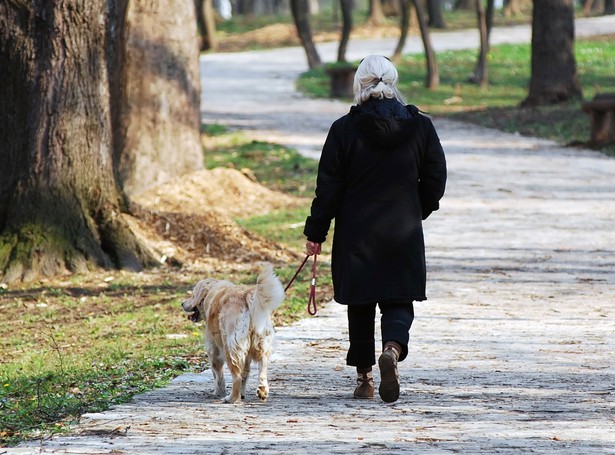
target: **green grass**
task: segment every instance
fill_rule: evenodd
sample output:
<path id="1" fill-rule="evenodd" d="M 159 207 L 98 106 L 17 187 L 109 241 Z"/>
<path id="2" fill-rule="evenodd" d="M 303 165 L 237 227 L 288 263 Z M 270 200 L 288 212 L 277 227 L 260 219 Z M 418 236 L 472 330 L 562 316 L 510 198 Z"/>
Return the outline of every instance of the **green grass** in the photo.
<path id="1" fill-rule="evenodd" d="M 529 45 L 500 45 L 492 48 L 489 57 L 489 87 L 484 89 L 468 82 L 468 76 L 473 72 L 476 60 L 476 50 L 438 52 L 437 57 L 440 73 L 440 85 L 435 91 L 424 88 L 425 70 L 425 59 L 422 54 L 405 56 L 397 65 L 400 76 L 400 89 L 410 103 L 433 115 L 446 116 L 508 131 L 552 139 L 564 144 L 588 142 L 589 138 L 589 118 L 581 109 L 582 100 L 575 100 L 560 105 L 528 109 L 519 108 L 520 103 L 525 99 L 530 76 L 531 49 Z M 591 99 L 597 93 L 613 90 L 615 83 L 615 39 L 610 36 L 578 40 L 575 49 L 578 71 L 586 100 Z M 300 90 L 314 97 L 329 97 L 329 81 L 324 69 L 320 68 L 304 73 L 296 83 Z M 603 153 L 614 154 L 615 146 L 603 147 Z"/>

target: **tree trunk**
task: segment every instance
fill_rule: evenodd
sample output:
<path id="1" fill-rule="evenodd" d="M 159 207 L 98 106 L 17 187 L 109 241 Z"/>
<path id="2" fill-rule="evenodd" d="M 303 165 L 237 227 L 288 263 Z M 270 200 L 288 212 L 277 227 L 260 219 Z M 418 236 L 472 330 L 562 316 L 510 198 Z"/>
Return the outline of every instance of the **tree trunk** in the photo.
<path id="1" fill-rule="evenodd" d="M 574 54 L 574 14 L 572 0 L 534 0 L 534 6 L 532 24 L 532 42 L 531 75 L 528 98 L 521 104 L 529 106 L 553 104 L 566 101 L 570 99 L 582 97 L 582 90 L 577 73 L 576 62 Z"/>
<path id="2" fill-rule="evenodd" d="M 128 195 L 135 194 L 168 181 L 177 176 L 203 168 L 203 158 L 199 135 L 200 123 L 200 90 L 198 50 L 195 9 L 191 0 L 131 0 L 129 4 L 126 17 L 126 57 L 122 66 L 124 71 L 125 95 L 123 99 L 121 121 L 124 130 L 117 134 L 125 140 L 122 146 L 115 149 L 119 182 Z"/>
<path id="3" fill-rule="evenodd" d="M 408 33 L 410 26 L 410 0 L 401 0 L 401 4 L 400 35 L 397 45 L 393 53 L 392 60 L 397 61 L 400 59 L 407 40 Z"/>
<path id="4" fill-rule="evenodd" d="M 347 47 L 353 25 L 352 20 L 352 8 L 353 0 L 340 0 L 340 4 L 342 15 L 342 30 L 340 42 L 337 59 L 338 62 L 346 62 L 346 55 Z"/>
<path id="5" fill-rule="evenodd" d="M 430 89 L 434 89 L 438 87 L 439 83 L 439 73 L 434 50 L 431 41 L 429 31 L 423 10 L 421 5 L 420 0 L 412 0 L 415 8 L 425 52 L 426 58 L 427 74 L 425 86 Z"/>
<path id="6" fill-rule="evenodd" d="M 385 22 L 385 17 L 382 4 L 382 0 L 370 0 L 370 15 L 368 19 L 367 24 L 373 26 L 382 26 Z"/>
<path id="7" fill-rule="evenodd" d="M 306 53 L 309 68 L 314 68 L 322 66 L 322 62 L 312 39 L 312 33 L 309 21 L 308 2 L 307 0 L 291 0 L 291 10 L 299 38 Z"/>
<path id="8" fill-rule="evenodd" d="M 473 10 L 474 8 L 474 1 L 472 0 L 456 0 L 454 8 L 456 10 Z"/>
<path id="9" fill-rule="evenodd" d="M 476 0 L 476 10 L 480 41 L 480 49 L 474 74 L 470 78 L 470 82 L 477 84 L 482 88 L 486 88 L 488 85 L 488 76 L 487 57 L 489 49 L 489 43 L 488 22 L 486 14 L 481 0 Z"/>
<path id="10" fill-rule="evenodd" d="M 604 3 L 604 15 L 610 15 L 615 14 L 615 0 L 605 0 Z"/>
<path id="11" fill-rule="evenodd" d="M 442 12 L 442 5 L 440 0 L 427 0 L 427 4 L 429 21 L 428 23 L 429 27 L 434 28 L 442 29 L 446 28 L 446 24 Z"/>
<path id="12" fill-rule="evenodd" d="M 504 3 L 504 14 L 506 17 L 515 16 L 521 13 L 521 0 L 506 0 Z"/>
<path id="13" fill-rule="evenodd" d="M 133 124 L 124 122 L 151 108 L 151 104 L 140 105 L 141 98 L 133 93 L 138 60 L 132 47 L 147 41 L 147 35 L 141 33 L 129 11 L 128 1 L 82 0 L 58 0 L 45 2 L 0 2 L 0 97 L 0 143 L 4 144 L 0 150 L 0 279 L 5 282 L 26 281 L 67 272 L 83 272 L 93 267 L 139 269 L 157 263 L 149 249 L 139 243 L 122 214 L 127 210 L 128 202 L 118 182 L 114 163 L 123 157 L 122 150 L 135 145 Z M 149 72 L 155 70 L 170 81 L 172 74 L 159 56 L 159 66 L 148 65 L 138 73 L 144 84 L 153 82 Z M 150 49 L 156 49 L 158 54 L 183 62 L 160 37 Z M 162 115 L 151 117 L 159 120 L 145 134 L 163 126 Z M 192 114 L 179 116 L 187 124 L 195 125 Z M 131 43 L 126 44 L 126 26 L 131 25 Z M 175 115 L 176 111 L 167 105 L 167 115 Z M 184 80 L 176 78 L 187 86 L 190 79 L 186 73 Z M 172 160 L 184 161 L 181 151 Z M 132 70 L 123 63 L 132 58 Z M 158 101 L 169 96 L 158 92 Z"/>
<path id="14" fill-rule="evenodd" d="M 213 0 L 194 0 L 198 32 L 199 36 L 199 49 L 202 51 L 211 50 L 215 51 L 217 48 L 215 13 L 213 6 Z"/>

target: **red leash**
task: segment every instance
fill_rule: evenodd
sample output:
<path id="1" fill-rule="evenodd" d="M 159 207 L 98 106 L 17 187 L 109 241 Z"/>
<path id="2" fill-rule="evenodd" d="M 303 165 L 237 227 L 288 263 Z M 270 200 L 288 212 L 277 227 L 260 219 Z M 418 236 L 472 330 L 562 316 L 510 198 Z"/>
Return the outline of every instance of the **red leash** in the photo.
<path id="1" fill-rule="evenodd" d="M 314 254 L 314 259 L 312 269 L 312 276 L 310 288 L 310 291 L 307 309 L 308 313 L 313 316 L 317 314 L 316 295 L 316 286 L 317 264 L 317 258 L 318 254 Z M 305 258 L 297 270 L 292 278 L 288 283 L 285 288 L 285 292 L 288 290 L 294 281 L 305 265 L 309 257 L 307 254 Z"/>

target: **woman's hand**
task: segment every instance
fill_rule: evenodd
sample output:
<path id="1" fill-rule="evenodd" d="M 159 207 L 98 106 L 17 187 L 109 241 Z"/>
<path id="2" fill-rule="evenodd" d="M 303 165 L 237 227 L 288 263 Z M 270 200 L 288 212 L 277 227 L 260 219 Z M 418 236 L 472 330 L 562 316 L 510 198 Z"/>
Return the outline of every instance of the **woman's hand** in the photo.
<path id="1" fill-rule="evenodd" d="M 306 253 L 309 257 L 315 254 L 320 254 L 321 252 L 321 245 L 320 243 L 316 243 L 308 240 L 306 243 Z"/>

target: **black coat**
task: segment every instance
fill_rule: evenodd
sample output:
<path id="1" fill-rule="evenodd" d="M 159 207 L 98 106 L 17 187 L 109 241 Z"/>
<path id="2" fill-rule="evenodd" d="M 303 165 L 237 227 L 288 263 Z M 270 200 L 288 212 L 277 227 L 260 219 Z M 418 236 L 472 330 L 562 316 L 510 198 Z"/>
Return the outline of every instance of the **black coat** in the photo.
<path id="1" fill-rule="evenodd" d="M 425 301 L 426 271 L 422 220 L 439 208 L 439 201 L 444 193 L 446 178 L 446 161 L 438 136 L 430 119 L 420 114 L 415 106 L 405 106 L 395 100 L 371 100 L 351 108 L 350 112 L 333 123 L 326 139 L 319 164 L 316 188 L 310 216 L 306 220 L 304 232 L 308 240 L 319 243 L 325 242 L 332 219 L 336 219 L 332 253 L 332 273 L 335 301 L 345 304 L 355 304 L 388 301 Z"/>

